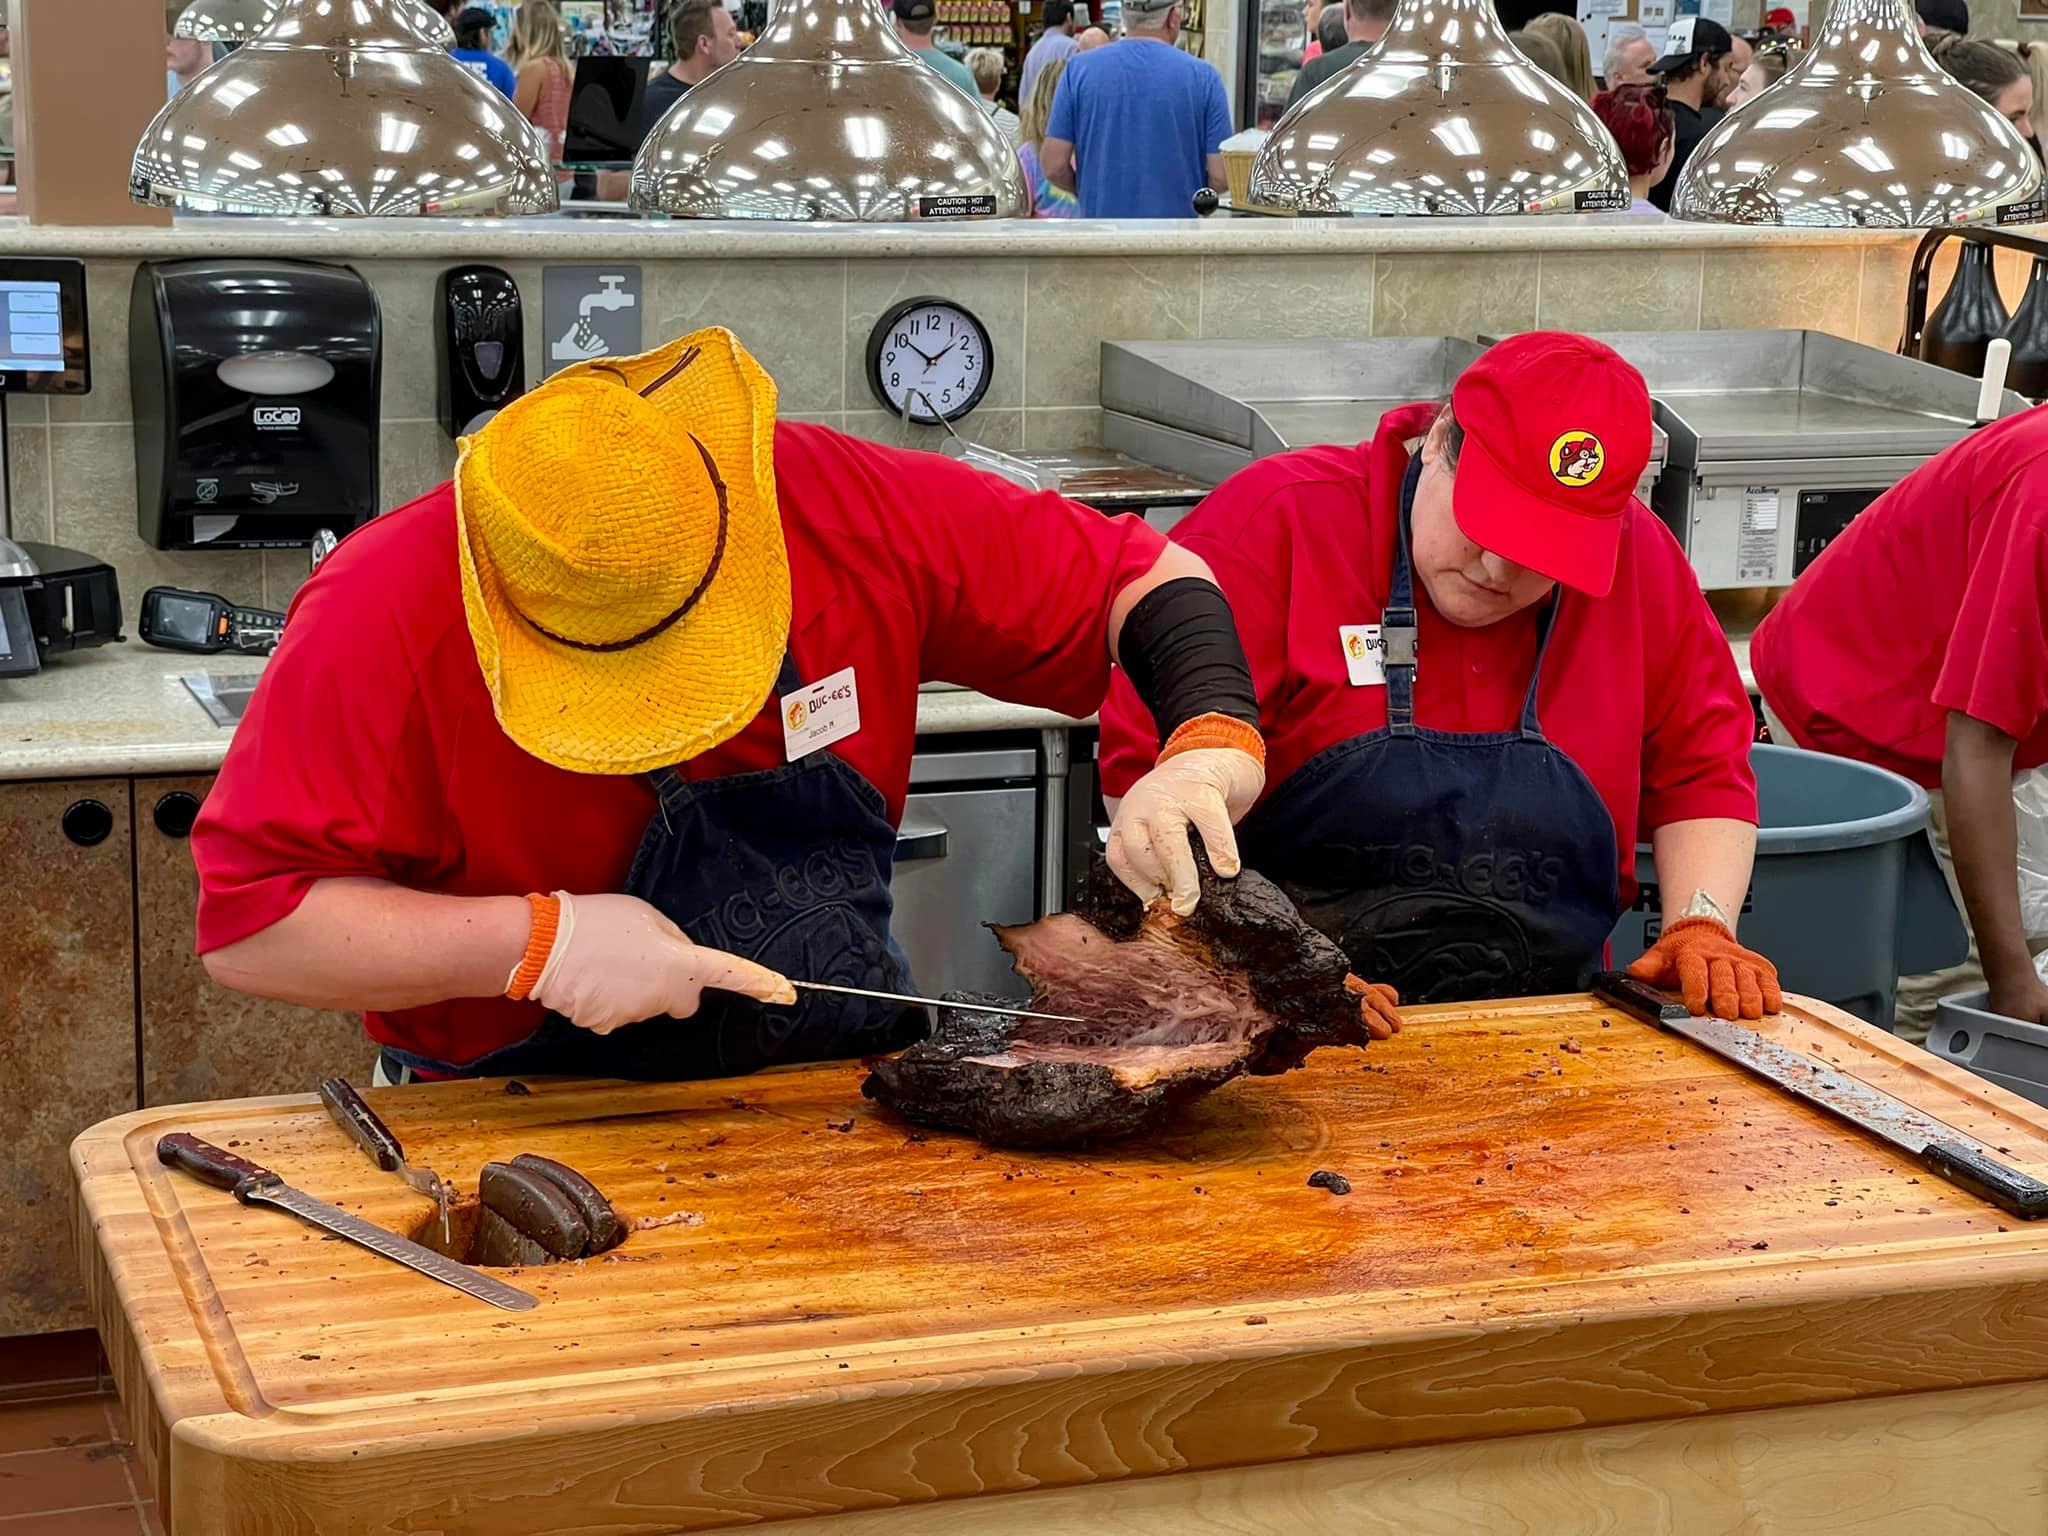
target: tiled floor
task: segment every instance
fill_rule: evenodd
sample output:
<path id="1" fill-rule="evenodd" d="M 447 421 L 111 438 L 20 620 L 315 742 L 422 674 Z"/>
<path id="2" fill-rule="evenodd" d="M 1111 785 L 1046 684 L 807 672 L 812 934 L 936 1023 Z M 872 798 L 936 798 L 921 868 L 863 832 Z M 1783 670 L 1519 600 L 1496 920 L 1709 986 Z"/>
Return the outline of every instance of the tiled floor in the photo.
<path id="1" fill-rule="evenodd" d="M 163 1536 L 148 1490 L 127 1442 L 118 1400 L 107 1391 L 65 1396 L 10 1396 L 0 1400 L 0 1536 Z"/>

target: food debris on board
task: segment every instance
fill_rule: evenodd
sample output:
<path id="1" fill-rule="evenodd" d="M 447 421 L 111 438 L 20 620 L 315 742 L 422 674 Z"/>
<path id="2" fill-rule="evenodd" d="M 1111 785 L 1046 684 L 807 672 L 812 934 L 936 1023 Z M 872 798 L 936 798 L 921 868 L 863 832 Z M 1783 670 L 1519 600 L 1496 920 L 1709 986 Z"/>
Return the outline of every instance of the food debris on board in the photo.
<path id="1" fill-rule="evenodd" d="M 680 1210 L 659 1216 L 645 1216 L 634 1218 L 629 1224 L 633 1231 L 645 1231 L 672 1226 L 695 1227 L 703 1225 L 705 1217 L 700 1213 Z"/>
<path id="2" fill-rule="evenodd" d="M 1311 1174 L 1306 1182 L 1308 1186 L 1326 1190 L 1333 1196 L 1347 1196 L 1352 1190 L 1351 1184 L 1343 1175 L 1327 1170 L 1319 1170 Z"/>

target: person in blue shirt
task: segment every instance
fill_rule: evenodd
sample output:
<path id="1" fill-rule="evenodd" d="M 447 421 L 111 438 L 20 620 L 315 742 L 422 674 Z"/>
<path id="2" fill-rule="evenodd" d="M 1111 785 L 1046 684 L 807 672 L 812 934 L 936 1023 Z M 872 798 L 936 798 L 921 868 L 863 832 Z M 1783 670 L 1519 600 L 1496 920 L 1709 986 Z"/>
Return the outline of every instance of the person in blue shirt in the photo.
<path id="1" fill-rule="evenodd" d="M 458 45 L 450 51 L 452 56 L 466 67 L 498 88 L 508 98 L 514 97 L 517 79 L 510 66 L 491 51 L 497 22 L 492 12 L 480 6 L 470 6 L 459 13 L 454 23 Z"/>
<path id="2" fill-rule="evenodd" d="M 1219 145 L 1231 133 L 1223 84 L 1215 67 L 1175 47 L 1184 15 L 1182 0 L 1124 0 L 1125 39 L 1074 56 L 1060 79 L 1039 157 L 1044 173 L 1054 185 L 1077 194 L 1084 218 L 1193 218 L 1192 197 L 1204 186 L 1220 190 L 1227 186 Z"/>

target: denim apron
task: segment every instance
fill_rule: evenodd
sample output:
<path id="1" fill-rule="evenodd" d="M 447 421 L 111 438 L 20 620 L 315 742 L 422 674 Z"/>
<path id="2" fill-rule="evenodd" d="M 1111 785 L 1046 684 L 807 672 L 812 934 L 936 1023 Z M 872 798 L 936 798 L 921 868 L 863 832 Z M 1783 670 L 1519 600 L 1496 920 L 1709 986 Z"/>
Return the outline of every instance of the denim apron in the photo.
<path id="1" fill-rule="evenodd" d="M 891 876 L 897 836 L 880 793 L 839 757 L 823 749 L 781 767 L 691 783 L 671 767 L 651 775 L 660 802 L 642 837 L 624 888 L 670 918 L 693 942 L 737 954 L 792 978 L 879 990 L 912 992 L 906 959 L 890 936 Z M 772 1065 L 886 1053 L 912 1042 L 926 1027 L 921 1011 L 881 1001 L 807 992 L 792 1006 L 769 1006 L 731 992 L 706 988 L 700 1010 L 688 1020 L 659 1016 L 599 1036 L 551 1013 L 531 1035 L 464 1064 L 447 1063 L 386 1047 L 386 1062 L 441 1075 L 565 1074 L 665 1080 L 741 1075 Z M 785 658 L 772 701 L 803 686 L 792 660 Z"/>
<path id="2" fill-rule="evenodd" d="M 1619 914 L 1617 852 L 1613 820 L 1585 773 L 1542 734 L 1537 704 L 1541 668 L 1563 594 L 1555 591 L 1538 621 L 1536 656 L 1517 729 L 1487 734 L 1422 729 L 1414 721 L 1416 617 L 1408 528 L 1420 459 L 1402 482 L 1398 547 L 1383 622 L 1388 724 L 1323 750 L 1288 778 L 1245 819 L 1238 832 L 1243 862 L 1281 884 L 1311 923 L 1340 945 L 1359 976 L 1396 987 L 1405 1003 L 1455 1001 L 1577 990 L 1595 968 Z"/>

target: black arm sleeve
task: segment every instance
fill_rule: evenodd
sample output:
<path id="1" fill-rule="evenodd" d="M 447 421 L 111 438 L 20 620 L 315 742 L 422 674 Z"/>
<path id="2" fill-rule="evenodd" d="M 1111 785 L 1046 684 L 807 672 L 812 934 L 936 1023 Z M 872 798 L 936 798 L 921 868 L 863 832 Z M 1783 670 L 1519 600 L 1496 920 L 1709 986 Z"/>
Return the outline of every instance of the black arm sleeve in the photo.
<path id="1" fill-rule="evenodd" d="M 1118 640 L 1119 661 L 1135 690 L 1154 718 L 1162 744 L 1180 725 L 1203 714 L 1218 713 L 1258 726 L 1259 710 L 1254 684 L 1227 598 L 1214 583 L 1196 576 L 1172 579 L 1142 597 L 1127 617 Z"/>

